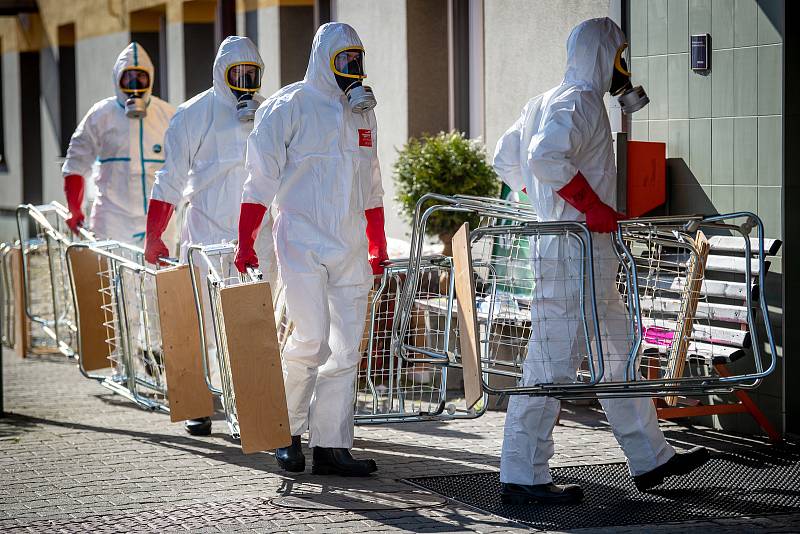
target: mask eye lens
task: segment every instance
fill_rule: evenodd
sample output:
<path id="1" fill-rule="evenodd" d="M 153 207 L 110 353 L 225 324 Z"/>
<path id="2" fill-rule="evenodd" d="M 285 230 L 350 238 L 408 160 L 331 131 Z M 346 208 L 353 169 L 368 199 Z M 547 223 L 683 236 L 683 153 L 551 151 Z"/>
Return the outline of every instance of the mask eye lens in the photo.
<path id="1" fill-rule="evenodd" d="M 247 63 L 238 63 L 230 66 L 227 71 L 226 78 L 226 82 L 231 89 L 238 91 L 254 92 L 260 89 L 261 71 L 260 66 Z"/>
<path id="2" fill-rule="evenodd" d="M 333 57 L 332 64 L 335 74 L 342 76 L 354 78 L 366 78 L 363 61 L 363 51 L 359 49 L 347 49 L 338 53 Z"/>
<path id="3" fill-rule="evenodd" d="M 129 69 L 124 71 L 120 80 L 120 87 L 123 92 L 131 94 L 136 93 L 143 92 L 149 89 L 150 85 L 150 80 L 149 73 L 142 69 Z"/>

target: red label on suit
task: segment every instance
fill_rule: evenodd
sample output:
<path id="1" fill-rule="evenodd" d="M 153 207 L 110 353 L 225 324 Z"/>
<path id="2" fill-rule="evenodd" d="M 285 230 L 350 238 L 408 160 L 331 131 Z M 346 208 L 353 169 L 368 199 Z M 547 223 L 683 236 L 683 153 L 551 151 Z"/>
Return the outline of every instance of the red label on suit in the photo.
<path id="1" fill-rule="evenodd" d="M 367 129 L 358 129 L 359 139 L 359 147 L 373 147 L 372 140 L 372 134 L 371 130 Z"/>

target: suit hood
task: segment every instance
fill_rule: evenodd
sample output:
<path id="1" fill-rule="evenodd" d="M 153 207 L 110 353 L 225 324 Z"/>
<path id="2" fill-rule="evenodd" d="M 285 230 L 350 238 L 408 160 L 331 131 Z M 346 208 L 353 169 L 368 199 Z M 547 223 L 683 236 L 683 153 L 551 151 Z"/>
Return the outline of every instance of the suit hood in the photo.
<path id="1" fill-rule="evenodd" d="M 567 41 L 567 68 L 565 76 L 565 81 L 589 85 L 594 89 L 601 93 L 607 92 L 611 86 L 615 58 L 617 50 L 626 42 L 625 35 L 616 23 L 608 18 L 597 18 L 584 21 L 573 29 Z"/>

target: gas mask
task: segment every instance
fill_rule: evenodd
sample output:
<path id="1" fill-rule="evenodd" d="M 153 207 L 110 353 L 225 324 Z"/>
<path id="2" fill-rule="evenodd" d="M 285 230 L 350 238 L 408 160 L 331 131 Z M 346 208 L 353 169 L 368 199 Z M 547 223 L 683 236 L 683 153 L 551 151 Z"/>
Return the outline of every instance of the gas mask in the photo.
<path id="1" fill-rule="evenodd" d="M 378 104 L 370 86 L 363 85 L 362 80 L 366 78 L 363 61 L 364 51 L 362 47 L 349 47 L 335 53 L 331 59 L 331 69 L 334 74 L 337 84 L 347 97 L 351 110 L 356 113 L 363 114 L 374 108 Z"/>
<path id="2" fill-rule="evenodd" d="M 258 64 L 250 62 L 241 62 L 232 64 L 227 68 L 225 76 L 226 82 L 237 101 L 235 107 L 237 118 L 243 122 L 253 121 L 257 110 L 262 100 L 263 99 L 257 98 L 257 92 L 260 88 L 261 76 L 261 68 Z"/>
<path id="3" fill-rule="evenodd" d="M 119 83 L 121 91 L 128 96 L 125 102 L 125 113 L 128 118 L 135 119 L 140 119 L 145 117 L 147 112 L 147 104 L 144 98 L 145 94 L 150 88 L 151 81 L 149 73 L 144 69 L 137 67 L 128 67 L 123 72 Z"/>
<path id="4" fill-rule="evenodd" d="M 611 95 L 617 97 L 623 112 L 627 114 L 631 114 L 641 109 L 649 103 L 649 98 L 642 86 L 633 86 L 630 79 L 631 74 L 627 66 L 627 60 L 622 56 L 628 45 L 625 42 L 617 51 L 615 59 L 611 85 L 609 91 Z"/>

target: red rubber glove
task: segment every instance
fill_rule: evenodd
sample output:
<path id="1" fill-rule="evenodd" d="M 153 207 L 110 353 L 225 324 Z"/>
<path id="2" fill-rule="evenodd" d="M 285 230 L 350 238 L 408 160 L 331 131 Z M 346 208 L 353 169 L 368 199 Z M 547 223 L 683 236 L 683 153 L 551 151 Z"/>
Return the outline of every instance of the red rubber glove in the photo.
<path id="1" fill-rule="evenodd" d="M 64 188 L 67 204 L 70 214 L 66 222 L 68 226 L 75 234 L 79 234 L 79 228 L 83 226 L 85 218 L 82 211 L 82 207 L 84 196 L 84 180 L 81 175 L 71 174 L 64 177 Z"/>
<path id="2" fill-rule="evenodd" d="M 385 226 L 384 207 L 377 207 L 365 210 L 365 215 L 367 223 L 366 232 L 368 241 L 369 261 L 374 275 L 382 274 L 384 270 L 382 263 L 388 259 L 387 244 L 384 226 Z"/>
<path id="3" fill-rule="evenodd" d="M 234 262 L 237 269 L 240 273 L 246 273 L 247 267 L 257 268 L 259 266 L 258 259 L 254 249 L 254 244 L 256 239 L 264 216 L 267 210 L 264 205 L 252 203 L 241 203 L 240 216 L 238 228 L 238 244 L 236 251 Z"/>
<path id="4" fill-rule="evenodd" d="M 602 202 L 583 176 L 579 171 L 568 184 L 556 191 L 562 198 L 586 216 L 586 224 L 591 232 L 609 233 L 617 230 L 619 220 L 625 217 L 606 204 Z"/>
<path id="5" fill-rule="evenodd" d="M 160 258 L 169 256 L 169 251 L 162 239 L 162 234 L 166 229 L 174 210 L 174 205 L 166 202 L 155 199 L 149 201 L 147 216 L 145 246 L 145 257 L 146 261 L 153 264 L 157 264 Z"/>

